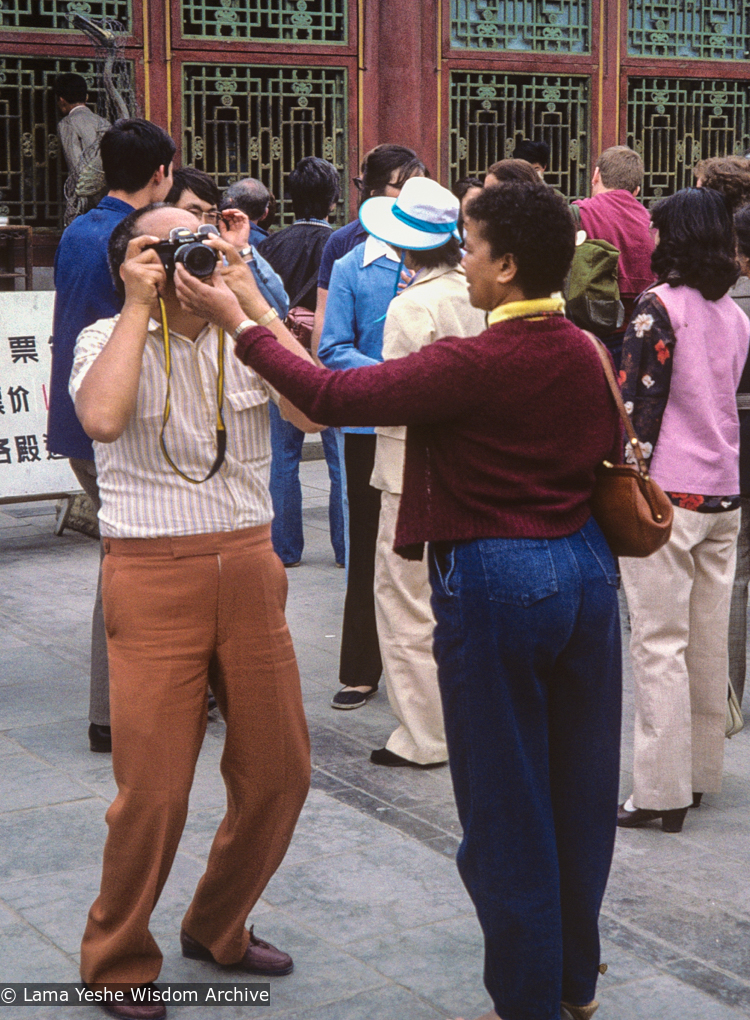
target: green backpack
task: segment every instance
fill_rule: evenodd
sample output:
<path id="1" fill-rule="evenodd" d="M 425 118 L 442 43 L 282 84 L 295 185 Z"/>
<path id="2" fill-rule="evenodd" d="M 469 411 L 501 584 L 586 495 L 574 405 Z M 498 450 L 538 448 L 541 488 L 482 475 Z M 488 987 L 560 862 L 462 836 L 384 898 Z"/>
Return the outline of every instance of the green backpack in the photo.
<path id="1" fill-rule="evenodd" d="M 575 324 L 600 336 L 613 332 L 621 326 L 624 320 L 624 310 L 620 297 L 618 282 L 618 272 L 619 250 L 605 240 L 586 238 L 582 243 L 576 246 L 570 271 L 565 283 L 564 294 L 567 306 L 566 314 Z M 572 204 L 571 210 L 577 230 L 581 229 L 580 208 Z"/>

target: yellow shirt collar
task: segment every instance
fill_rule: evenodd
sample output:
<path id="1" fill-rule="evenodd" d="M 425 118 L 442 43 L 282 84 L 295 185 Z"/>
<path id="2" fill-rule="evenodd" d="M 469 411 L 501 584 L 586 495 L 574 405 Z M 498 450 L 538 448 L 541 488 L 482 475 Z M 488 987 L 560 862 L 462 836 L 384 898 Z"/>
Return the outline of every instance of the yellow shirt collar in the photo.
<path id="1" fill-rule="evenodd" d="M 488 314 L 488 325 L 509 320 L 515 318 L 541 316 L 553 314 L 564 314 L 565 304 L 563 297 L 558 294 L 546 298 L 518 301 L 501 305 L 497 307 Z"/>

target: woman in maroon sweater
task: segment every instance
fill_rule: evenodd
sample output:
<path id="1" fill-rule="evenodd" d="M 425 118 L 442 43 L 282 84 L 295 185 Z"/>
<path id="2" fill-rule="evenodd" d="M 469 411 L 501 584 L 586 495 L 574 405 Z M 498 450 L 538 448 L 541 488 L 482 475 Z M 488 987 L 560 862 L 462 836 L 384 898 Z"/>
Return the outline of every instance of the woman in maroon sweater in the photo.
<path id="1" fill-rule="evenodd" d="M 247 279 L 229 266 L 215 275 L 212 288 L 178 270 L 176 283 L 182 302 L 235 334 L 237 355 L 315 420 L 329 424 L 408 425 L 405 475 L 395 548 L 412 557 L 429 541 L 437 661 L 454 789 L 464 836 L 456 859 L 485 935 L 485 982 L 495 1008 L 485 1017 L 506 1020 L 558 1020 L 561 1015 L 586 1020 L 592 1015 L 599 962 L 598 916 L 614 845 L 618 785 L 621 672 L 616 565 L 589 508 L 596 466 L 605 458 L 619 459 L 620 426 L 597 354 L 588 338 L 564 317 L 560 291 L 573 254 L 574 229 L 564 202 L 543 184 L 512 184 L 482 192 L 468 207 L 465 267 L 473 305 L 488 310 L 488 329 L 477 338 L 441 340 L 408 357 L 365 368 L 332 373 L 301 360 L 300 350 Z M 246 315 L 269 322 L 270 329 L 257 327 Z"/>

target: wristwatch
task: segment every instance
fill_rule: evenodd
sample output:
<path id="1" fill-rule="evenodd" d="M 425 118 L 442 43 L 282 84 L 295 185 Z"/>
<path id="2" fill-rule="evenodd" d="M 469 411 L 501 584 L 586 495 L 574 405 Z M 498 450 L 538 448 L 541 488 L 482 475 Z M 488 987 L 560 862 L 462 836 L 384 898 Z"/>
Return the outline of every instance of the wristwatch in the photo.
<path id="1" fill-rule="evenodd" d="M 248 319 L 244 319 L 240 323 L 233 332 L 233 338 L 235 342 L 238 340 L 241 333 L 250 328 L 254 328 L 257 324 L 254 320 Z"/>
<path id="2" fill-rule="evenodd" d="M 239 250 L 238 255 L 244 260 L 245 260 L 252 255 L 252 247 L 253 246 L 249 245 Z"/>
<path id="3" fill-rule="evenodd" d="M 258 326 L 266 326 L 276 318 L 279 317 L 279 313 L 275 308 L 271 307 L 268 311 L 261 316 L 257 321 Z"/>

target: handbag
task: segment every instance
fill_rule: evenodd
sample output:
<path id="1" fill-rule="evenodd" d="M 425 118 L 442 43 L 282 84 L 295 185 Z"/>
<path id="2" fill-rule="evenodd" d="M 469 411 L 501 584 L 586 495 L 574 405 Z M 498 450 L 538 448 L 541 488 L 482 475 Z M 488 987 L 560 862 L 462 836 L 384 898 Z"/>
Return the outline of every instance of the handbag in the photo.
<path id="1" fill-rule="evenodd" d="M 730 738 L 744 728 L 744 719 L 738 699 L 731 680 L 728 682 L 728 694 L 727 709 L 725 729 L 725 737 Z"/>
<path id="2" fill-rule="evenodd" d="M 661 488 L 650 476 L 629 416 L 625 409 L 607 349 L 593 334 L 587 332 L 599 355 L 610 390 L 635 456 L 636 466 L 622 464 L 614 465 L 606 460 L 596 468 L 595 483 L 590 502 L 592 513 L 615 556 L 644 557 L 651 555 L 665 544 L 670 537 L 673 517 L 672 503 Z"/>
<path id="3" fill-rule="evenodd" d="M 313 283 L 317 280 L 318 268 L 306 282 L 303 288 L 297 295 L 284 321 L 284 325 L 295 338 L 307 351 L 311 351 L 311 342 L 315 316 L 314 312 L 298 303 L 306 295 Z"/>

